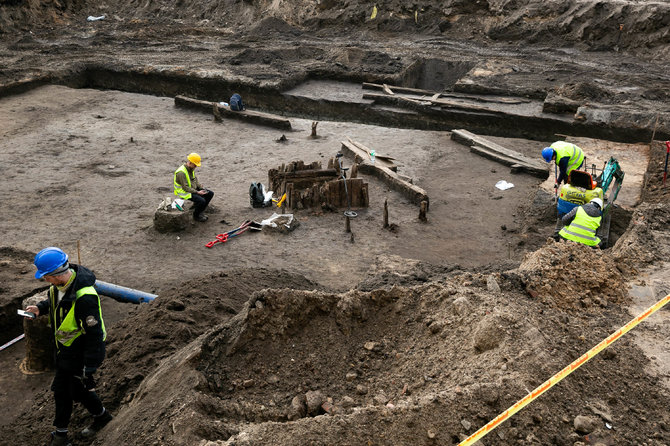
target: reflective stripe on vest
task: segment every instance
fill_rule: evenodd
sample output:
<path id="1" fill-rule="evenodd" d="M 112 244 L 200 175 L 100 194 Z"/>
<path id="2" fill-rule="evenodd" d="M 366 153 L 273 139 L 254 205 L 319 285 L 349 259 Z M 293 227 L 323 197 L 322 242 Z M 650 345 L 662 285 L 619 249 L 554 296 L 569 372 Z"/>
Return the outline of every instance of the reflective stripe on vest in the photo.
<path id="1" fill-rule="evenodd" d="M 189 187 L 191 187 L 191 180 L 188 173 L 186 166 L 182 165 L 175 171 L 173 179 L 174 189 L 174 194 L 178 196 L 183 199 L 191 199 L 191 193 L 186 192 L 179 183 L 177 183 L 176 177 L 178 172 L 182 172 L 184 173 Z"/>
<path id="2" fill-rule="evenodd" d="M 574 219 L 568 227 L 564 227 L 559 233 L 563 238 L 590 246 L 596 246 L 600 243 L 600 239 L 595 235 L 600 225 L 602 217 L 591 217 L 580 207 L 577 211 Z"/>
<path id="3" fill-rule="evenodd" d="M 66 316 L 62 321 L 59 327 L 55 329 L 54 334 L 56 341 L 64 346 L 68 347 L 73 343 L 76 338 L 85 333 L 85 328 L 78 325 L 75 316 L 75 309 L 76 301 L 82 296 L 88 294 L 97 296 L 98 310 L 98 315 L 103 333 L 103 342 L 106 338 L 106 331 L 102 315 L 99 297 L 94 287 L 88 286 L 76 291 L 76 298 Z M 51 296 L 52 308 L 54 308 L 54 318 L 56 309 L 54 304 L 55 302 L 55 295 L 54 286 L 51 289 Z"/>
<path id="4" fill-rule="evenodd" d="M 569 158 L 568 164 L 566 170 L 566 174 L 568 174 L 572 171 L 580 167 L 584 160 L 584 153 L 580 148 L 573 144 L 561 141 L 558 141 L 549 146 L 555 150 L 557 154 L 555 162 L 558 165 L 561 159 L 565 157 Z"/>

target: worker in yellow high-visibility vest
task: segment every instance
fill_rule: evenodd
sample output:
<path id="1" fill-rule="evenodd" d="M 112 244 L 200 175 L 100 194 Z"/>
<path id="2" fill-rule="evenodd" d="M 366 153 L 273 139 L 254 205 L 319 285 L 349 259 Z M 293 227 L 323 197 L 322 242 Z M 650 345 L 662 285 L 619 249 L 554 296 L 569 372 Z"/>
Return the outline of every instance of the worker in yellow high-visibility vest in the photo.
<path id="1" fill-rule="evenodd" d="M 563 182 L 568 183 L 568 175 L 574 170 L 581 169 L 585 161 L 585 155 L 581 148 L 574 144 L 563 141 L 556 141 L 550 146 L 543 149 L 542 154 L 543 159 L 548 163 L 554 160 L 558 167 L 559 173 L 556 179 L 555 189 Z"/>
<path id="2" fill-rule="evenodd" d="M 94 374 L 102 363 L 105 356 L 106 331 L 101 309 L 99 297 L 94 287 L 96 280 L 95 275 L 88 269 L 80 265 L 70 264 L 66 253 L 55 247 L 49 247 L 40 251 L 35 257 L 34 263 L 37 268 L 35 277 L 51 284 L 47 298 L 36 305 L 27 306 L 26 311 L 37 315 L 48 315 L 54 332 L 54 339 L 56 350 L 56 371 L 51 388 L 54 393 L 55 407 L 54 425 L 56 429 L 51 435 L 49 444 L 53 446 L 67 446 L 71 444 L 68 438 L 68 429 L 74 401 L 80 402 L 93 416 L 93 423 L 80 433 L 85 437 L 92 437 L 114 418 L 104 407 L 95 390 Z"/>
<path id="3" fill-rule="evenodd" d="M 197 221 L 204 222 L 209 218 L 202 212 L 206 209 L 214 195 L 213 191 L 206 189 L 198 180 L 195 173 L 195 169 L 201 165 L 201 158 L 199 154 L 195 153 L 190 153 L 187 157 L 187 161 L 175 171 L 173 179 L 174 187 L 174 194 L 185 200 L 191 200 L 194 204 L 193 218 Z"/>
<path id="4" fill-rule="evenodd" d="M 597 234 L 602 218 L 602 213 L 603 201 L 599 198 L 593 198 L 590 202 L 575 208 L 564 216 L 562 221 L 565 226 L 560 231 L 558 235 L 564 239 L 587 245 L 594 248 L 601 247 L 601 241 Z"/>

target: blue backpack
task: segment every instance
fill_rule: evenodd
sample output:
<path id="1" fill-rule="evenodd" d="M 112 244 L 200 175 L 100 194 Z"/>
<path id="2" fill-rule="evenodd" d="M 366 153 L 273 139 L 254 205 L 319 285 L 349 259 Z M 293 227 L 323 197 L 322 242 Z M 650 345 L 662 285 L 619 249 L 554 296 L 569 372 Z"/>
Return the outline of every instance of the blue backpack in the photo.
<path id="1" fill-rule="evenodd" d="M 231 96 L 229 103 L 230 107 L 231 110 L 236 111 L 241 111 L 245 109 L 245 107 L 241 97 L 239 94 L 236 93 Z"/>

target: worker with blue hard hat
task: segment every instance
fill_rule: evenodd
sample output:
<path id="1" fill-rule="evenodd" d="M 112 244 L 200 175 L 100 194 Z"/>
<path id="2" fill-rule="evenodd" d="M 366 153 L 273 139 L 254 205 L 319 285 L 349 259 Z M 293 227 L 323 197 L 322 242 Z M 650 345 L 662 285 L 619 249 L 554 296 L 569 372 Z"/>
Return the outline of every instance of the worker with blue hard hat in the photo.
<path id="1" fill-rule="evenodd" d="M 553 159 L 558 167 L 559 173 L 556 178 L 555 189 L 563 182 L 568 183 L 568 175 L 574 170 L 582 168 L 585 162 L 585 155 L 581 148 L 574 144 L 563 141 L 557 141 L 542 150 L 542 157 L 549 164 Z"/>
<path id="2" fill-rule="evenodd" d="M 83 266 L 69 263 L 67 253 L 56 247 L 47 247 L 35 255 L 34 263 L 37 269 L 35 278 L 44 280 L 51 284 L 46 298 L 36 305 L 27 306 L 26 311 L 32 313 L 36 316 L 48 315 L 53 329 L 56 352 L 56 371 L 51 389 L 54 393 L 55 407 L 54 425 L 56 429 L 51 435 L 49 444 L 55 446 L 67 446 L 71 444 L 68 438 L 68 427 L 75 401 L 80 402 L 94 417 L 93 423 L 80 433 L 85 437 L 91 437 L 114 418 L 104 407 L 95 390 L 94 374 L 104 359 L 106 332 L 101 309 L 99 296 L 94 287 L 96 280 L 94 273 Z"/>

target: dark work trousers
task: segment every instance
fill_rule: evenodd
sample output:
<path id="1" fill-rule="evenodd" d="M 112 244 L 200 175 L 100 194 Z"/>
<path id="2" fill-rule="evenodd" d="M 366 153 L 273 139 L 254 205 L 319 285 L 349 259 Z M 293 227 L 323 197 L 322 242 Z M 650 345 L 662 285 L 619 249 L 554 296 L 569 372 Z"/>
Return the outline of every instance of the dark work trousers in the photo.
<path id="1" fill-rule="evenodd" d="M 58 368 L 55 375 L 51 388 L 54 393 L 55 405 L 55 412 L 54 427 L 63 429 L 67 428 L 70 420 L 74 401 L 79 402 L 93 415 L 100 415 L 103 411 L 103 405 L 97 394 L 93 391 L 86 390 L 82 381 L 81 377 L 76 376 L 76 373 L 82 373 Z"/>
<path id="2" fill-rule="evenodd" d="M 204 195 L 192 194 L 190 199 L 194 204 L 194 211 L 193 213 L 194 217 L 198 217 L 207 207 L 209 203 L 213 197 L 214 193 L 210 190 L 204 189 L 208 192 Z"/>
<path id="3" fill-rule="evenodd" d="M 562 220 L 563 216 L 567 215 L 564 213 L 558 213 L 557 219 L 553 236 L 556 241 L 558 241 L 559 235 L 560 230 L 564 227 Z"/>

